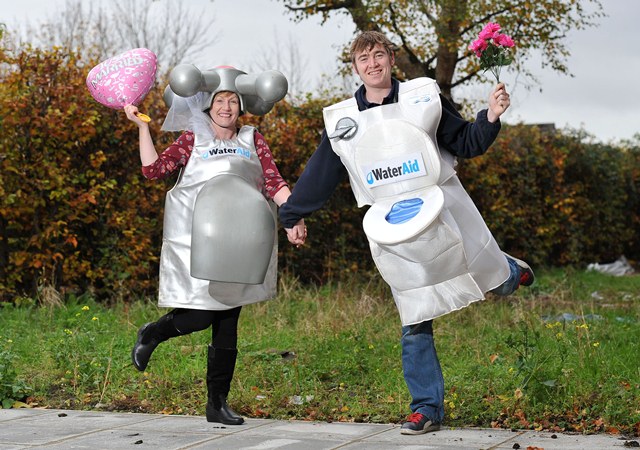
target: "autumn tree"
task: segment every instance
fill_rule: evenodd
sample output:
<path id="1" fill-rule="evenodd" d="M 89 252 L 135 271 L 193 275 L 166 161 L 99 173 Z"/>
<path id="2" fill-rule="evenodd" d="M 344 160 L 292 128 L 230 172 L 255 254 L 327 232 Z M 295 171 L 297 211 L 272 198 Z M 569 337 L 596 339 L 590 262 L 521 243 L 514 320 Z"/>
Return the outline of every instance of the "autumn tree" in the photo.
<path id="1" fill-rule="evenodd" d="M 498 22 L 506 33 L 514 38 L 517 48 L 512 68 L 532 80 L 536 80 L 524 63 L 536 52 L 540 52 L 544 65 L 562 74 L 571 74 L 565 62 L 569 52 L 566 46 L 566 38 L 569 31 L 582 29 L 596 25 L 596 20 L 604 15 L 602 6 L 599 0 L 379 0 L 281 0 L 294 15 L 294 20 L 299 21 L 312 15 L 321 15 L 324 22 L 333 14 L 348 14 L 359 31 L 376 30 L 385 33 L 397 46 L 396 58 L 397 78 L 404 79 L 426 76 L 436 80 L 445 96 L 451 98 L 451 89 L 483 76 L 478 59 L 467 48 L 486 22 Z"/>

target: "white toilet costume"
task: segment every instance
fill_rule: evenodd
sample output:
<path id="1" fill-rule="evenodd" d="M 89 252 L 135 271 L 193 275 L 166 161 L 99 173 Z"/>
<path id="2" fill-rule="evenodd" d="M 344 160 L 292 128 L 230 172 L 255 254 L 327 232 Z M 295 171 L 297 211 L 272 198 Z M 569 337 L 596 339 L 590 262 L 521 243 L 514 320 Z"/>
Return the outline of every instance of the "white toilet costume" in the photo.
<path id="1" fill-rule="evenodd" d="M 275 296 L 277 277 L 276 205 L 264 195 L 264 176 L 254 142 L 254 127 L 243 126 L 234 139 L 221 139 L 216 136 L 207 113 L 215 94 L 221 91 L 237 92 L 242 110 L 258 115 L 265 114 L 287 93 L 286 79 L 279 72 L 271 71 L 254 76 L 226 66 L 202 73 L 193 65 L 183 65 L 173 69 L 164 99 L 171 106 L 162 130 L 173 131 L 191 130 L 194 134 L 193 150 L 175 185 L 166 195 L 162 247 L 160 263 L 159 307 L 222 310 L 269 299 Z"/>
<path id="2" fill-rule="evenodd" d="M 470 197 L 462 186 L 454 170 L 454 157 L 450 152 L 439 152 L 435 135 L 441 115 L 439 89 L 435 81 L 427 78 L 420 78 L 399 84 L 398 102 L 359 111 L 355 97 L 323 109 L 325 126 L 335 153 L 339 155 L 349 174 L 351 186 L 359 207 L 371 205 L 364 218 L 363 225 L 375 263 L 382 276 L 391 287 L 403 326 L 415 324 L 441 316 L 483 299 L 485 293 L 499 286 L 509 278 L 510 270 L 507 261 Z"/>

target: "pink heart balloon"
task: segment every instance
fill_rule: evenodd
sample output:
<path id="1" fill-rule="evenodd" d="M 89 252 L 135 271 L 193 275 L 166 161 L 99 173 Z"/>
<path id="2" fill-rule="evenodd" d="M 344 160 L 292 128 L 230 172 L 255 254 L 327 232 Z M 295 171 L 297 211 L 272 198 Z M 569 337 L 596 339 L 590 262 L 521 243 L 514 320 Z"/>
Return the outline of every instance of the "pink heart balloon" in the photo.
<path id="1" fill-rule="evenodd" d="M 119 109 L 128 104 L 138 105 L 143 100 L 154 84 L 157 67 L 157 57 L 153 52 L 145 48 L 136 48 L 108 59 L 95 66 L 89 73 L 86 80 L 87 87 L 93 98 L 103 105 L 113 109 Z"/>

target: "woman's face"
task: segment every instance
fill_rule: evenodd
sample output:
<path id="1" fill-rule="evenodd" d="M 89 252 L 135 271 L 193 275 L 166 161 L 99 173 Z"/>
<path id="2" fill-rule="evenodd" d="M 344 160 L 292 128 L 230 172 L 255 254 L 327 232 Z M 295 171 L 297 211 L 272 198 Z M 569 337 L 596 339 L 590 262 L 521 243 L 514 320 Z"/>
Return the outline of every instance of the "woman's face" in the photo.
<path id="1" fill-rule="evenodd" d="M 213 100 L 209 113 L 214 123 L 218 126 L 222 128 L 235 130 L 237 121 L 240 115 L 240 102 L 238 97 L 234 92 L 223 91 L 216 94 Z"/>

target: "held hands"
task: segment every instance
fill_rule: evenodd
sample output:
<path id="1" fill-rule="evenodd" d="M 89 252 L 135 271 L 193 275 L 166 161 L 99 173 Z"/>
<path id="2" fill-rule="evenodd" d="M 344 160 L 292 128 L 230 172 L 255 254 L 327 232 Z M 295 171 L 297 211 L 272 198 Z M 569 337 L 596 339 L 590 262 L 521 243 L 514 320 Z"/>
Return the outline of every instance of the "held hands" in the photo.
<path id="1" fill-rule="evenodd" d="M 489 106 L 487 115 L 488 121 L 493 123 L 497 121 L 510 105 L 510 97 L 506 90 L 504 83 L 499 83 L 494 89 L 491 93 L 489 97 Z"/>
<path id="2" fill-rule="evenodd" d="M 139 111 L 137 107 L 133 105 L 129 104 L 124 106 L 124 111 L 128 119 L 136 124 L 139 128 L 148 127 L 148 123 L 142 120 L 138 116 Z"/>
<path id="3" fill-rule="evenodd" d="M 304 223 L 304 219 L 300 219 L 292 228 L 285 228 L 289 242 L 299 247 L 304 244 L 307 236 L 307 231 L 306 227 Z"/>

